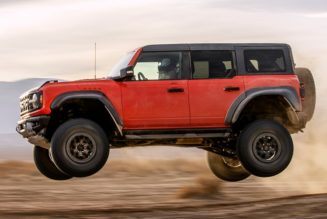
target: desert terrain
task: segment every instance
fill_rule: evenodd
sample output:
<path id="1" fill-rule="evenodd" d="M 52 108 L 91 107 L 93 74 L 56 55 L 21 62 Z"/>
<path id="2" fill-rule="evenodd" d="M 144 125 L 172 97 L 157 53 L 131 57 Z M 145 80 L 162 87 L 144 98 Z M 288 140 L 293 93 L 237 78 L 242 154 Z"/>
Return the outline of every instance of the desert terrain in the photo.
<path id="1" fill-rule="evenodd" d="M 233 183 L 223 182 L 214 177 L 207 166 L 205 159 L 205 153 L 199 151 L 199 157 L 176 159 L 144 159 L 139 157 L 135 159 L 123 159 L 118 156 L 114 156 L 101 171 L 92 177 L 75 179 L 64 181 L 52 181 L 39 174 L 31 161 L 1 161 L 0 166 L 0 218 L 7 218 L 263 218 L 327 218 L 327 213 L 327 194 L 322 194 L 325 189 L 325 181 L 316 177 L 314 181 L 302 180 L 298 177 L 292 177 L 292 167 L 280 176 L 264 179 L 255 177 L 251 177 L 242 182 Z M 318 190 L 310 190 L 314 187 Z"/>

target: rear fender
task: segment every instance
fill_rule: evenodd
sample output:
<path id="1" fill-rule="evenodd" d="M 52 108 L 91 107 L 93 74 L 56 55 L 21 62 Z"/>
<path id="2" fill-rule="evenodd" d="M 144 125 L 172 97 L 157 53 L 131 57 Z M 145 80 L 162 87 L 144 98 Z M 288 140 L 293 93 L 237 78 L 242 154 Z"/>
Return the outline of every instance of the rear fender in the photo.
<path id="1" fill-rule="evenodd" d="M 231 125 L 235 123 L 238 119 L 243 110 L 250 101 L 255 98 L 261 96 L 268 96 L 266 95 L 272 96 L 274 95 L 283 96 L 284 98 L 293 110 L 295 112 L 300 112 L 302 109 L 301 101 L 298 95 L 296 90 L 292 87 L 286 86 L 283 86 L 279 87 L 271 87 L 259 88 L 255 88 L 248 90 L 240 95 L 233 103 L 229 109 L 226 116 L 225 120 L 225 124 L 227 125 Z"/>

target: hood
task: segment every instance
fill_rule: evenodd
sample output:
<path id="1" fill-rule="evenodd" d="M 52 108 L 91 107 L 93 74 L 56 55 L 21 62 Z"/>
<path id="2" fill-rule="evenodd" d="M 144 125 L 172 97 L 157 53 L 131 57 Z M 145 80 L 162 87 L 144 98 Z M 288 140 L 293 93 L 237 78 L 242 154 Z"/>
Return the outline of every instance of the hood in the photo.
<path id="1" fill-rule="evenodd" d="M 21 94 L 19 98 L 21 99 L 22 98 L 28 95 L 28 94 L 37 92 L 38 90 L 47 84 L 52 83 L 57 83 L 60 81 L 58 80 L 49 80 L 43 83 L 39 86 L 34 87 L 26 91 L 22 94 Z"/>

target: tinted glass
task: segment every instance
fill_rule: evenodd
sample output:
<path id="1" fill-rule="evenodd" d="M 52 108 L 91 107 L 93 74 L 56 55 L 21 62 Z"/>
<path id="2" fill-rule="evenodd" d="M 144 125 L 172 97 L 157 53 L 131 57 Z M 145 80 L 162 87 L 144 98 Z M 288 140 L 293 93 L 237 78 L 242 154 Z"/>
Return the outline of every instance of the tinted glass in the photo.
<path id="1" fill-rule="evenodd" d="M 282 50 L 246 50 L 244 51 L 245 61 L 246 71 L 250 73 L 275 72 L 284 72 L 286 71 L 284 54 Z"/>
<path id="2" fill-rule="evenodd" d="M 219 78 L 228 78 L 234 76 L 235 72 L 233 60 L 233 51 L 222 51 L 191 51 L 192 67 L 192 78 L 196 79 Z"/>
<path id="3" fill-rule="evenodd" d="M 182 75 L 181 66 L 182 54 L 179 52 L 146 52 L 141 54 L 134 68 L 135 80 L 172 80 L 181 79 L 181 73 Z"/>

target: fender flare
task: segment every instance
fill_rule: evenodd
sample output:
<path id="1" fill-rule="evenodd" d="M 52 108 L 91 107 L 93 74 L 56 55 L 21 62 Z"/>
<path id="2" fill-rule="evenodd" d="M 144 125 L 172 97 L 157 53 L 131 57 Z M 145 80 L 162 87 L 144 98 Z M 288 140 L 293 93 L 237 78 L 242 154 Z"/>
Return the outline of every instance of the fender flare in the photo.
<path id="1" fill-rule="evenodd" d="M 68 92 L 61 94 L 54 99 L 51 104 L 51 110 L 53 110 L 57 109 L 65 102 L 69 100 L 76 99 L 94 99 L 99 101 L 103 104 L 107 111 L 110 116 L 114 122 L 118 131 L 122 135 L 123 124 L 122 120 L 117 112 L 117 111 L 111 102 L 102 92 L 96 91 L 75 91 L 71 92 Z"/>
<path id="2" fill-rule="evenodd" d="M 225 124 L 228 125 L 234 124 L 238 119 L 241 113 L 248 103 L 253 99 L 260 96 L 268 96 L 266 95 L 272 96 L 276 95 L 277 96 L 283 96 L 293 110 L 294 112 L 298 112 L 302 110 L 301 100 L 300 99 L 298 95 L 296 90 L 292 87 L 288 86 L 282 86 L 280 87 L 275 87 L 253 88 L 249 90 L 248 90 L 240 95 L 233 103 L 230 107 L 227 113 L 225 120 Z"/>

